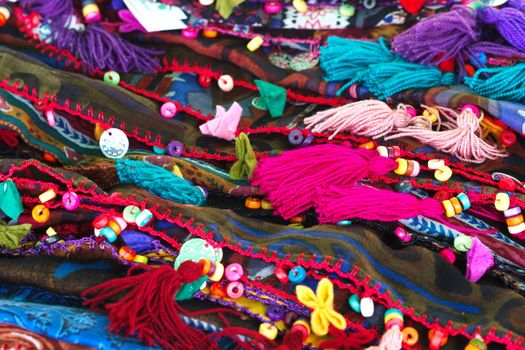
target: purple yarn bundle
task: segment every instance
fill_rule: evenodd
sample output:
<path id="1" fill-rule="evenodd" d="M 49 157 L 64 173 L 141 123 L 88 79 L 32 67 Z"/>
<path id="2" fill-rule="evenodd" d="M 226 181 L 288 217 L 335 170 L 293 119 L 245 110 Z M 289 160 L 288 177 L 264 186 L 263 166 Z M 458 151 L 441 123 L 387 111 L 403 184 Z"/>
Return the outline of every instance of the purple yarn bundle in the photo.
<path id="1" fill-rule="evenodd" d="M 72 0 L 20 0 L 20 4 L 25 10 L 39 13 L 42 19 L 48 20 L 51 28 L 50 41 L 60 49 L 65 49 L 73 53 L 91 69 L 113 70 L 119 72 L 139 71 L 148 73 L 153 71 L 160 66 L 159 60 L 155 58 L 160 52 L 140 47 L 106 31 L 99 23 L 93 23 L 86 25 L 86 30 L 78 30 L 69 28 L 70 21 L 76 13 Z"/>

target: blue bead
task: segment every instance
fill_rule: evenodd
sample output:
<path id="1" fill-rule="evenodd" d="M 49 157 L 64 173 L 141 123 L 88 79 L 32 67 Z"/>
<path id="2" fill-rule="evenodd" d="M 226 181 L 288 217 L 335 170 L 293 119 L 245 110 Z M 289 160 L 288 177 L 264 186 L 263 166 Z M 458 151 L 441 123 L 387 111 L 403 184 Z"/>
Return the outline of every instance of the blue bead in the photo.
<path id="1" fill-rule="evenodd" d="M 110 243 L 114 242 L 117 238 L 117 236 L 116 234 L 110 227 L 106 226 L 107 227 L 103 227 L 100 231 L 100 235 L 105 237 Z"/>
<path id="2" fill-rule="evenodd" d="M 304 140 L 304 137 L 301 131 L 297 129 L 295 129 L 291 131 L 288 136 L 288 139 L 291 145 L 297 146 L 302 144 Z"/>
<path id="3" fill-rule="evenodd" d="M 469 199 L 467 195 L 465 193 L 461 193 L 457 195 L 456 198 L 460 201 L 464 211 L 465 211 L 470 208 L 471 204 Z"/>
<path id="4" fill-rule="evenodd" d="M 300 283 L 304 281 L 306 277 L 306 272 L 304 268 L 300 266 L 296 266 L 291 269 L 290 270 L 288 275 L 290 282 L 296 284 Z"/>
<path id="5" fill-rule="evenodd" d="M 337 225 L 343 226 L 347 226 L 352 224 L 353 223 L 349 220 L 342 220 L 338 222 Z"/>
<path id="6" fill-rule="evenodd" d="M 166 149 L 165 148 L 161 148 L 156 146 L 153 146 L 153 149 L 154 153 L 162 155 L 166 153 Z"/>
<path id="7" fill-rule="evenodd" d="M 359 313 L 361 312 L 360 307 L 360 299 L 358 295 L 356 294 L 352 294 L 349 299 L 348 302 L 351 309 L 357 313 Z"/>

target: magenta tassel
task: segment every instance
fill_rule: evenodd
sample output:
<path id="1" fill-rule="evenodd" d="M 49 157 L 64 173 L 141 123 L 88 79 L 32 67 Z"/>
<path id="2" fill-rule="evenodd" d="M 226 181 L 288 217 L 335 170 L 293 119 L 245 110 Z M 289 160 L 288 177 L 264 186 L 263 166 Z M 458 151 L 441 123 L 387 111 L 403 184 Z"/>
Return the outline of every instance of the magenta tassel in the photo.
<path id="1" fill-rule="evenodd" d="M 251 180 L 253 184 L 259 186 L 260 192 L 267 195 L 267 199 L 272 203 L 276 213 L 286 219 L 294 216 L 308 209 L 313 206 L 316 195 L 315 191 L 321 187 L 329 185 L 342 186 L 349 186 L 364 178 L 374 175 L 384 175 L 396 168 L 397 164 L 394 160 L 381 156 L 375 151 L 364 149 L 353 149 L 343 146 L 324 144 L 285 152 L 280 156 L 264 158 L 260 160 Z"/>

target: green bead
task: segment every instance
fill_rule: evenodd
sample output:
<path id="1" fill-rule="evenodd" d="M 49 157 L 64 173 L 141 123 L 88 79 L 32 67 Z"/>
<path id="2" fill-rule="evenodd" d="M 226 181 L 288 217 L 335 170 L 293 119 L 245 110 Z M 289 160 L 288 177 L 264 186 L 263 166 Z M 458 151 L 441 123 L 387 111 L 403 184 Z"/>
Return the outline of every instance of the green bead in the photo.
<path id="1" fill-rule="evenodd" d="M 465 252 L 472 248 L 472 240 L 469 236 L 463 235 L 459 235 L 461 236 L 457 236 L 454 240 L 454 246 L 457 251 Z"/>
<path id="2" fill-rule="evenodd" d="M 469 345 L 475 346 L 476 347 L 480 350 L 487 350 L 488 348 L 486 344 L 481 340 L 474 338 L 469 341 Z"/>
<path id="3" fill-rule="evenodd" d="M 130 223 L 134 223 L 136 218 L 141 211 L 139 207 L 135 206 L 128 206 L 124 208 L 123 213 L 123 217 L 126 222 Z"/>
<path id="4" fill-rule="evenodd" d="M 153 146 L 153 149 L 154 153 L 163 155 L 164 154 L 166 153 L 166 148 L 162 148 L 155 146 Z"/>
<path id="5" fill-rule="evenodd" d="M 344 226 L 348 226 L 352 224 L 353 223 L 349 220 L 342 220 L 338 222 L 337 225 Z"/>
<path id="6" fill-rule="evenodd" d="M 120 81 L 120 76 L 117 72 L 113 71 L 109 71 L 104 74 L 104 82 L 110 85 L 118 85 Z"/>
<path id="7" fill-rule="evenodd" d="M 266 106 L 261 100 L 259 97 L 256 97 L 252 99 L 251 103 L 254 108 L 261 110 L 267 110 Z"/>
<path id="8" fill-rule="evenodd" d="M 357 313 L 359 313 L 361 312 L 360 305 L 360 299 L 358 295 L 356 294 L 352 294 L 354 295 L 351 295 L 348 302 L 351 309 Z"/>
<path id="9" fill-rule="evenodd" d="M 288 225 L 288 227 L 298 229 L 304 229 L 304 225 L 300 223 L 292 223 Z"/>
<path id="10" fill-rule="evenodd" d="M 467 5 L 469 7 L 477 10 L 478 9 L 482 8 L 486 5 L 483 2 L 479 1 L 475 1 Z"/>
<path id="11" fill-rule="evenodd" d="M 393 314 L 397 314 L 399 319 L 403 320 L 404 317 L 402 312 L 400 310 L 393 308 L 386 310 L 386 311 L 384 315 L 385 318 L 390 315 Z"/>
<path id="12" fill-rule="evenodd" d="M 342 16 L 347 17 L 351 17 L 355 15 L 355 7 L 351 5 L 347 4 L 346 4 L 339 6 L 339 14 Z"/>

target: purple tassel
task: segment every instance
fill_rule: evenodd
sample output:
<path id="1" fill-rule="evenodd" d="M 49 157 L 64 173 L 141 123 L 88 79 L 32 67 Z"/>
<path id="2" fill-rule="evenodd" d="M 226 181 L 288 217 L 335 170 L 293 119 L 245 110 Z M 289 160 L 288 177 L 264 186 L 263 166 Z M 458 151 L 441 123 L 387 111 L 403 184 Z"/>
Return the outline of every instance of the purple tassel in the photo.
<path id="1" fill-rule="evenodd" d="M 128 42 L 118 36 L 112 34 L 103 29 L 98 23 L 93 23 L 88 25 L 85 30 L 78 31 L 73 29 L 69 29 L 58 23 L 53 23 L 50 37 L 52 41 L 57 47 L 70 51 L 86 64 L 90 69 L 113 70 L 119 72 L 123 72 L 138 71 L 148 73 L 154 72 L 156 68 L 160 67 L 160 61 L 152 56 L 160 54 L 159 51 L 143 48 Z"/>
<path id="2" fill-rule="evenodd" d="M 505 5 L 512 7 L 521 11 L 525 11 L 525 3 L 521 0 L 508 0 Z"/>
<path id="3" fill-rule="evenodd" d="M 509 7 L 498 10 L 488 6 L 479 9 L 479 18 L 485 23 L 490 24 L 494 24 L 501 36 L 513 46 L 518 49 L 525 52 L 525 14 L 516 8 Z"/>
<path id="4" fill-rule="evenodd" d="M 392 50 L 412 62 L 436 65 L 451 58 L 457 58 L 461 51 L 466 47 L 478 42 L 480 38 L 480 30 L 477 25 L 475 10 L 464 6 L 456 6 L 450 11 L 434 15 L 423 20 L 409 29 L 395 37 L 392 43 Z M 437 59 L 438 55 L 442 55 Z"/>
<path id="5" fill-rule="evenodd" d="M 47 19 L 51 19 L 55 22 L 65 23 L 70 16 L 75 14 L 72 0 L 18 0 L 22 8 L 27 11 L 27 10 L 39 13 L 42 18 Z"/>

